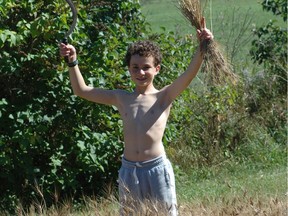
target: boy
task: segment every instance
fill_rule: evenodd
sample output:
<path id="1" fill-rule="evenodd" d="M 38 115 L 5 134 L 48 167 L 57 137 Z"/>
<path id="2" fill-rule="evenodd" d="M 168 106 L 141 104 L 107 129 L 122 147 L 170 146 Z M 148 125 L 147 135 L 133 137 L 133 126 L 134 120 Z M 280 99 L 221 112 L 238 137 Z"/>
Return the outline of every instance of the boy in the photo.
<path id="1" fill-rule="evenodd" d="M 199 48 L 185 72 L 171 84 L 159 90 L 154 87 L 153 82 L 154 77 L 160 72 L 161 54 L 159 49 L 154 43 L 147 41 L 142 41 L 130 45 L 125 58 L 132 80 L 135 84 L 135 89 L 132 93 L 122 90 L 107 90 L 91 87 L 86 85 L 78 67 L 77 56 L 75 48 L 71 45 L 60 44 L 60 52 L 61 56 L 67 56 L 69 61 L 68 65 L 69 69 L 70 79 L 74 94 L 88 100 L 98 103 L 116 106 L 122 118 L 124 130 L 124 154 L 122 160 L 122 164 L 119 174 L 119 192 L 121 204 L 128 205 L 128 196 L 134 200 L 144 201 L 146 199 L 158 201 L 163 204 L 169 211 L 171 215 L 177 215 L 176 207 L 177 203 L 176 198 L 174 174 L 170 162 L 166 157 L 164 148 L 162 143 L 162 139 L 172 103 L 177 96 L 188 86 L 197 73 L 203 61 L 202 55 Z M 205 19 L 202 17 L 202 29 L 197 29 L 197 36 L 201 43 L 205 40 L 213 39 L 212 33 L 206 28 Z"/>

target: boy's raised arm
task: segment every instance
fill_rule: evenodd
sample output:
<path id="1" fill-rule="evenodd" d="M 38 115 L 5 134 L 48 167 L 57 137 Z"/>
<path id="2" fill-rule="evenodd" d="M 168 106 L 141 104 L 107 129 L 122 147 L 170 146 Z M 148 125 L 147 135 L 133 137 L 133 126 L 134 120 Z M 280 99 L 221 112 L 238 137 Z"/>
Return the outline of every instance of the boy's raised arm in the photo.
<path id="1" fill-rule="evenodd" d="M 186 89 L 197 74 L 200 68 L 203 61 L 203 57 L 199 46 L 188 67 L 185 72 L 181 75 L 171 84 L 166 88 L 167 94 L 168 97 L 170 102 L 171 102 L 178 96 Z M 213 39 L 213 34 L 206 27 L 205 19 L 203 17 L 202 20 L 202 30 L 198 29 L 197 32 L 197 36 L 201 43 L 205 40 L 209 40 Z"/>
<path id="2" fill-rule="evenodd" d="M 68 58 L 69 73 L 71 85 L 72 85 L 73 93 L 78 96 L 85 99 L 98 103 L 110 105 L 116 105 L 117 102 L 116 91 L 110 90 L 106 90 L 98 88 L 87 86 L 78 66 L 78 63 L 76 63 L 77 57 L 76 49 L 71 45 L 66 45 L 62 42 L 60 45 L 60 55 L 64 57 L 67 56 Z"/>

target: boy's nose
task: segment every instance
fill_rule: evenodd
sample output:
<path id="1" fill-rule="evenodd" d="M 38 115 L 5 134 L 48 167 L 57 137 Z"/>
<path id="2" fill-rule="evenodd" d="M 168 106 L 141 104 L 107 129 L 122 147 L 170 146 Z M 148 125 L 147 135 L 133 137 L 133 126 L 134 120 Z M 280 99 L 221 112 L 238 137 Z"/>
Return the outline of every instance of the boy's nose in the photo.
<path id="1" fill-rule="evenodd" d="M 146 74 L 145 73 L 143 69 L 140 69 L 139 73 L 142 75 Z"/>

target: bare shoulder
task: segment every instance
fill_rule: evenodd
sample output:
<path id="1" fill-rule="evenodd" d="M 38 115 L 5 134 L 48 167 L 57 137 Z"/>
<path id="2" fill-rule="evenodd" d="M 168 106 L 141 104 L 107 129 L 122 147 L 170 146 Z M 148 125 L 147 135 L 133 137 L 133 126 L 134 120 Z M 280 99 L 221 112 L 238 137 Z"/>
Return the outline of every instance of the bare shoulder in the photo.
<path id="1" fill-rule="evenodd" d="M 117 90 L 113 90 L 115 95 L 119 98 L 118 99 L 122 100 L 132 95 L 132 93 L 126 90 L 120 89 L 115 89 Z"/>
<path id="2" fill-rule="evenodd" d="M 118 89 L 114 90 L 113 90 L 118 102 L 118 106 L 119 104 L 120 106 L 126 104 L 124 103 L 128 103 L 131 99 L 130 99 L 133 95 L 133 93 L 126 90 Z"/>

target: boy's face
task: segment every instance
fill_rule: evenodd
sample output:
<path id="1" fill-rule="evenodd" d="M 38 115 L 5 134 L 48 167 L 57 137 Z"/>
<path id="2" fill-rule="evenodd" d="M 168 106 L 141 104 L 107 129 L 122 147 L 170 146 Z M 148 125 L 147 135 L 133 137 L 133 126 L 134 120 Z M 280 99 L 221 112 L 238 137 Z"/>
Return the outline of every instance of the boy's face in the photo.
<path id="1" fill-rule="evenodd" d="M 154 66 L 154 59 L 152 56 L 146 57 L 141 56 L 137 55 L 133 55 L 131 58 L 129 68 L 129 73 L 130 71 L 132 81 L 138 86 L 147 86 L 153 83 L 154 76 L 158 73 L 160 69 L 160 65 Z"/>

